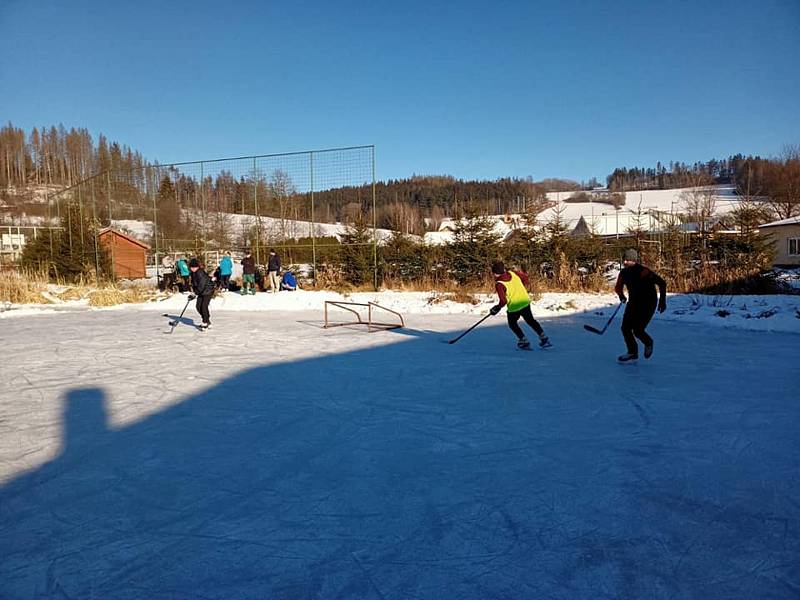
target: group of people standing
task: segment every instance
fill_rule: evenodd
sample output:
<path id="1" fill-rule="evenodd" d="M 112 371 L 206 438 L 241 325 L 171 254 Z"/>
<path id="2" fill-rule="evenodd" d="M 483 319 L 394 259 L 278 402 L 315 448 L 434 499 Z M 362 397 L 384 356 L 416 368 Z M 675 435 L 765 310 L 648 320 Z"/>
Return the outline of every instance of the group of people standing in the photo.
<path id="1" fill-rule="evenodd" d="M 259 271 L 254 258 L 250 250 L 246 250 L 243 258 L 240 262 L 242 269 L 242 287 L 232 285 L 232 278 L 234 270 L 234 263 L 230 252 L 225 252 L 212 274 L 216 289 L 227 291 L 239 289 L 242 295 L 255 294 Z M 297 279 L 289 269 L 281 275 L 281 261 L 275 249 L 270 249 L 265 278 L 261 282 L 264 292 L 268 290 L 274 293 L 278 291 L 294 291 L 298 288 Z M 174 270 L 174 281 L 181 292 L 189 291 L 194 288 L 191 284 L 191 276 L 190 259 L 184 254 L 173 263 L 172 258 L 167 255 L 162 262 L 163 266 Z"/>
<path id="2" fill-rule="evenodd" d="M 287 269 L 281 277 L 281 260 L 277 253 L 274 249 L 270 249 L 269 254 L 267 268 L 267 277 L 263 284 L 264 290 L 269 284 L 269 291 L 275 293 L 282 290 L 287 291 L 295 291 L 297 288 L 297 281 L 293 273 Z M 247 250 L 244 257 L 241 262 L 243 273 L 243 283 L 241 293 L 243 295 L 256 293 L 256 279 L 257 269 L 255 261 L 250 250 Z"/>
<path id="3" fill-rule="evenodd" d="M 209 275 L 197 257 L 187 260 L 187 256 L 182 256 L 174 263 L 175 278 L 181 292 L 190 291 L 189 301 L 196 299 L 196 308 L 203 322 L 197 327 L 202 330 L 211 327 L 209 308 L 210 302 L 216 290 L 229 291 L 231 286 L 231 278 L 233 274 L 233 260 L 230 253 L 226 251 L 213 274 Z M 281 290 L 292 291 L 297 290 L 297 280 L 291 271 L 286 271 L 280 278 L 281 261 L 275 250 L 270 249 L 267 271 L 267 280 L 269 281 L 270 291 L 274 293 Z M 242 284 L 240 293 L 244 295 L 256 293 L 256 283 L 257 265 L 249 248 L 240 263 L 243 271 Z M 168 266 L 165 258 L 164 266 Z"/>

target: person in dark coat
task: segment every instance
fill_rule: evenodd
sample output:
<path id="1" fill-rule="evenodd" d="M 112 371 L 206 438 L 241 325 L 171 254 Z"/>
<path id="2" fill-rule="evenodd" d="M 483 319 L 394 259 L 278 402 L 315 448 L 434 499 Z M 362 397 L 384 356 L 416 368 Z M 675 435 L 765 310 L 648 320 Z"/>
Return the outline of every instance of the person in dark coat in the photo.
<path id="1" fill-rule="evenodd" d="M 241 262 L 243 269 L 243 282 L 241 294 L 245 295 L 249 293 L 255 295 L 256 291 L 255 286 L 255 275 L 256 271 L 255 260 L 250 250 L 247 250 L 244 257 Z"/>
<path id="2" fill-rule="evenodd" d="M 205 330 L 211 326 L 209 309 L 209 305 L 215 289 L 214 279 L 208 275 L 201 265 L 197 258 L 193 258 L 189 263 L 189 268 L 191 272 L 191 280 L 192 288 L 197 299 L 196 306 L 197 311 L 201 314 L 202 324 L 198 327 Z"/>
<path id="3" fill-rule="evenodd" d="M 639 257 L 636 249 L 629 249 L 624 252 L 623 263 L 624 267 L 617 278 L 615 290 L 621 302 L 626 304 L 621 328 L 628 352 L 617 359 L 621 362 L 635 361 L 638 357 L 637 337 L 644 345 L 644 358 L 652 357 L 654 343 L 652 338 L 645 330 L 657 308 L 662 314 L 666 309 L 666 282 L 654 272 L 639 263 Z M 626 299 L 623 288 L 627 288 L 628 296 Z M 656 286 L 660 291 L 656 295 Z"/>
<path id="4" fill-rule="evenodd" d="M 274 249 L 270 249 L 268 261 L 268 275 L 270 290 L 273 294 L 274 293 L 280 290 L 280 286 L 278 274 L 279 274 L 281 266 L 280 258 Z"/>

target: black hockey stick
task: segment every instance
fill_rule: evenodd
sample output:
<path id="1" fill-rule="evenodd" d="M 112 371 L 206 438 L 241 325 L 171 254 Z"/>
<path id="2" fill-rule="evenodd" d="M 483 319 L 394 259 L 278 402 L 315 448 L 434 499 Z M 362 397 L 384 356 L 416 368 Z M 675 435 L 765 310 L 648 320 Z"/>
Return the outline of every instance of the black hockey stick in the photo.
<path id="1" fill-rule="evenodd" d="M 617 314 L 619 310 L 624 303 L 621 302 L 617 307 L 612 315 L 609 319 L 604 327 L 600 330 L 592 326 L 584 324 L 584 329 L 588 331 L 599 335 L 603 335 Z"/>
<path id="2" fill-rule="evenodd" d="M 448 344 L 453 344 L 462 338 L 479 325 L 485 320 L 493 314 L 489 313 L 481 319 L 468 329 L 455 338 L 448 341 Z"/>
<path id="3" fill-rule="evenodd" d="M 190 295 L 188 299 L 186 304 L 178 317 L 178 318 L 173 321 L 170 321 L 169 324 L 171 327 L 170 331 L 164 333 L 171 334 L 174 330 L 177 325 L 188 307 L 189 303 L 196 297 Z"/>

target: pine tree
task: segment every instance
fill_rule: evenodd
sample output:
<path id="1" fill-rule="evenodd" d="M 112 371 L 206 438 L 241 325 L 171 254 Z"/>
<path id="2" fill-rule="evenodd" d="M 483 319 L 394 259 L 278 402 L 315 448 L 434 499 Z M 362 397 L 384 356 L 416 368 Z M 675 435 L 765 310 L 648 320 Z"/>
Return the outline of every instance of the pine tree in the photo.
<path id="1" fill-rule="evenodd" d="M 390 239 L 380 250 L 380 261 L 384 277 L 404 282 L 422 279 L 430 271 L 429 256 L 429 248 L 422 244 L 414 242 L 407 236 L 396 230 Z"/>
<path id="2" fill-rule="evenodd" d="M 345 280 L 356 286 L 365 284 L 373 279 L 373 247 L 372 234 L 363 216 L 358 216 L 355 220 L 353 225 L 349 225 L 341 236 L 341 264 Z"/>
<path id="3" fill-rule="evenodd" d="M 478 281 L 482 279 L 486 273 L 490 262 L 496 257 L 497 251 L 496 246 L 500 240 L 500 236 L 494 232 L 494 222 L 479 211 L 476 205 L 470 203 L 465 209 L 463 217 L 457 220 L 452 242 L 447 245 L 451 274 L 459 284 Z"/>
<path id="4" fill-rule="evenodd" d="M 47 273 L 51 279 L 73 281 L 83 277 L 92 277 L 98 268 L 101 275 L 110 273 L 110 262 L 107 254 L 97 238 L 98 229 L 96 225 L 80 208 L 77 202 L 69 202 L 61 216 L 62 230 L 48 229 L 25 246 L 20 262 L 23 267 Z"/>

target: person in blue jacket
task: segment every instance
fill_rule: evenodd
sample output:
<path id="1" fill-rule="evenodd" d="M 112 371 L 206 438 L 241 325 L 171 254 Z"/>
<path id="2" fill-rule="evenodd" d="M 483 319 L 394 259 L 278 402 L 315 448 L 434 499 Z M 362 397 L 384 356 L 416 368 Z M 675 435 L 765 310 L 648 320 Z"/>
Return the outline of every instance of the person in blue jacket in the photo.
<path id="1" fill-rule="evenodd" d="M 297 281 L 295 277 L 291 271 L 286 271 L 283 275 L 281 283 L 281 290 L 291 291 L 295 291 L 297 288 Z"/>
<path id="2" fill-rule="evenodd" d="M 230 278 L 232 274 L 233 264 L 230 252 L 226 252 L 219 264 L 220 276 L 219 287 L 224 290 L 227 291 L 229 287 Z"/>
<path id="3" fill-rule="evenodd" d="M 186 292 L 189 288 L 190 271 L 188 263 L 185 256 L 182 256 L 176 263 L 175 267 L 176 273 L 179 279 L 179 288 L 181 292 Z"/>

